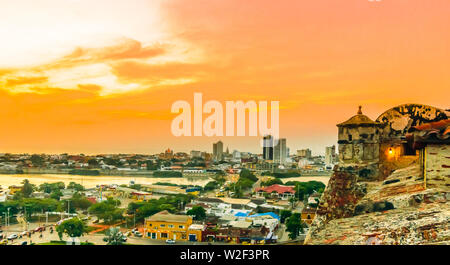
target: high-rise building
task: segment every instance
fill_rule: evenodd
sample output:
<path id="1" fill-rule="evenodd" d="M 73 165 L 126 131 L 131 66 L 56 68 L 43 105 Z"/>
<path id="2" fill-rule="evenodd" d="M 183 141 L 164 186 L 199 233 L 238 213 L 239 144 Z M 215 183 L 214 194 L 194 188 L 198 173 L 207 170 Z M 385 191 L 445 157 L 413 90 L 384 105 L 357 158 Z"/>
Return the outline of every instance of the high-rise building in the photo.
<path id="1" fill-rule="evenodd" d="M 241 158 L 241 154 L 238 150 L 234 150 L 232 154 L 234 160 L 235 159 L 240 159 Z"/>
<path id="2" fill-rule="evenodd" d="M 221 161 L 223 158 L 223 143 L 221 141 L 217 141 L 219 142 L 213 144 L 213 159 L 216 161 Z"/>
<path id="3" fill-rule="evenodd" d="M 286 143 L 286 139 L 284 138 L 280 139 L 279 138 L 274 148 L 273 155 L 273 159 L 275 163 L 284 164 L 286 163 L 287 153 Z"/>
<path id="4" fill-rule="evenodd" d="M 273 137 L 270 135 L 266 135 L 263 139 L 263 159 L 268 160 L 273 160 Z"/>
<path id="5" fill-rule="evenodd" d="M 191 158 L 200 158 L 202 156 L 202 152 L 200 151 L 192 150 L 190 153 Z"/>
<path id="6" fill-rule="evenodd" d="M 336 161 L 335 146 L 333 145 L 334 146 L 326 147 L 325 150 L 325 164 L 326 166 L 330 166 L 334 165 Z"/>
<path id="7" fill-rule="evenodd" d="M 309 149 L 300 149 L 302 150 L 297 150 L 297 156 L 303 158 L 307 158 L 307 159 L 311 158 L 312 154 L 311 155 L 311 150 Z"/>

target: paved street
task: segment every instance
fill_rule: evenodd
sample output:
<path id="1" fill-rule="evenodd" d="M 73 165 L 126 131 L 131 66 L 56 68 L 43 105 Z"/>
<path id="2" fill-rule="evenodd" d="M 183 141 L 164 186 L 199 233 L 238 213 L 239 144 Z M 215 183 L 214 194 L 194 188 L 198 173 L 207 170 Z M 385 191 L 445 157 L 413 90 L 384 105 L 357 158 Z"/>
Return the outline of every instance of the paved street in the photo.
<path id="1" fill-rule="evenodd" d="M 20 245 L 23 241 L 27 241 L 29 245 L 31 242 L 36 244 L 43 243 L 47 243 L 53 240 L 59 241 L 58 235 L 55 230 L 52 234 L 48 226 L 46 231 L 42 232 L 42 239 L 40 236 L 41 233 L 38 232 L 31 235 L 31 237 L 26 236 L 22 238 L 15 239 L 8 242 L 8 245 Z M 143 245 L 165 245 L 166 243 L 160 240 L 154 240 L 146 238 L 141 237 L 129 236 L 126 243 L 128 244 Z M 93 243 L 97 245 L 104 245 L 107 243 L 102 240 L 106 235 L 99 233 L 89 234 L 80 237 L 80 242 L 89 242 Z M 18 235 L 23 232 L 21 225 L 16 224 L 9 226 L 8 232 L 4 226 L 3 228 L 5 237 L 14 233 Z M 207 242 L 191 242 L 177 241 L 175 245 L 207 245 Z M 37 223 L 31 223 L 28 230 L 32 230 L 38 227 L 40 225 Z M 68 236 L 64 235 L 62 240 L 68 240 Z M 216 244 L 226 244 L 224 243 L 213 243 Z M 54 225 L 56 223 L 49 223 L 49 225 L 52 224 Z"/>

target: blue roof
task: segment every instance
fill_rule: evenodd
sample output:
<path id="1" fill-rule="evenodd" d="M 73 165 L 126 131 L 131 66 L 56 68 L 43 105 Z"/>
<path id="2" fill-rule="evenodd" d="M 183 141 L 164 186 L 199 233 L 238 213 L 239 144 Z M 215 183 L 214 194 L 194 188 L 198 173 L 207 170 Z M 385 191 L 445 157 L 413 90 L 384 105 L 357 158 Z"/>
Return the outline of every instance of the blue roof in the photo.
<path id="1" fill-rule="evenodd" d="M 256 214 L 249 216 L 250 218 L 253 217 L 263 216 L 268 215 L 274 218 L 279 220 L 280 219 L 278 215 L 272 212 L 268 212 L 264 213 Z"/>
<path id="2" fill-rule="evenodd" d="M 240 217 L 247 217 L 248 215 L 248 213 L 240 212 L 237 213 L 233 216 Z"/>

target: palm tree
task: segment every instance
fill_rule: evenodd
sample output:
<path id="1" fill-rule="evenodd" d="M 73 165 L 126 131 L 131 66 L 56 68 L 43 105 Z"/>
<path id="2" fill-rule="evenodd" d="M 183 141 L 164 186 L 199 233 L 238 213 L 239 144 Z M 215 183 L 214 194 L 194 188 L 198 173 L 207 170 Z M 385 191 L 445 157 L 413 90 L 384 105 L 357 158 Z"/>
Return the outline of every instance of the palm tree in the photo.
<path id="1" fill-rule="evenodd" d="M 123 241 L 123 235 L 117 227 L 110 227 L 106 232 L 106 237 L 102 240 L 106 242 L 107 242 L 108 245 L 122 245 Z"/>

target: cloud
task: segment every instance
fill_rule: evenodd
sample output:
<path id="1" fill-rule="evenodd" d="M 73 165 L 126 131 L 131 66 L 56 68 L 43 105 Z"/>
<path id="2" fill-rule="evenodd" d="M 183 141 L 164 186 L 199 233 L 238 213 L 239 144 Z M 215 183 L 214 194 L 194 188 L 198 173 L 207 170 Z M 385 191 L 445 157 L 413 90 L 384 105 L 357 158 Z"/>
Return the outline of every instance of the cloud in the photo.
<path id="1" fill-rule="evenodd" d="M 194 80 L 204 76 L 212 70 L 211 66 L 203 64 L 172 62 L 160 64 L 151 64 L 143 62 L 129 61 L 117 62 L 119 63 L 112 64 L 112 71 L 121 81 L 126 82 L 138 81 L 150 84 L 161 83 L 171 83 L 167 80 L 177 81 L 175 80 Z"/>
<path id="2" fill-rule="evenodd" d="M 143 47 L 141 42 L 131 39 L 122 39 L 119 43 L 111 46 L 96 48 L 88 48 L 78 47 L 71 53 L 56 61 L 42 67 L 47 69 L 64 68 L 68 68 L 86 64 L 106 63 L 128 59 L 146 59 L 162 55 L 166 53 L 166 47 L 161 44 L 156 44 Z"/>
<path id="3" fill-rule="evenodd" d="M 6 81 L 6 86 L 17 86 L 22 85 L 37 84 L 46 82 L 48 79 L 48 77 L 44 76 L 39 76 L 35 77 L 21 77 L 7 78 Z"/>

